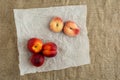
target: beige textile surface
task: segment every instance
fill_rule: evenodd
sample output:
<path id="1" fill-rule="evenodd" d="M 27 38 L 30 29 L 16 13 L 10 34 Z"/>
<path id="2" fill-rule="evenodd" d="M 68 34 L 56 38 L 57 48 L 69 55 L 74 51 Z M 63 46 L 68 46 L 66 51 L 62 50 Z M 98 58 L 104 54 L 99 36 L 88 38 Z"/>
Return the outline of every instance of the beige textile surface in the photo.
<path id="1" fill-rule="evenodd" d="M 120 80 L 120 0 L 0 0 L 0 80 Z M 42 72 L 44 73 L 29 74 L 22 76 L 20 76 L 20 74 L 18 66 L 18 57 L 17 42 L 16 31 L 13 14 L 13 9 L 16 8 L 35 8 L 46 7 L 55 6 L 72 5 L 76 5 L 78 4 L 87 4 L 88 10 L 87 19 L 87 23 L 88 35 L 90 42 L 90 50 L 91 64 L 78 67 L 70 68 L 56 71 Z"/>

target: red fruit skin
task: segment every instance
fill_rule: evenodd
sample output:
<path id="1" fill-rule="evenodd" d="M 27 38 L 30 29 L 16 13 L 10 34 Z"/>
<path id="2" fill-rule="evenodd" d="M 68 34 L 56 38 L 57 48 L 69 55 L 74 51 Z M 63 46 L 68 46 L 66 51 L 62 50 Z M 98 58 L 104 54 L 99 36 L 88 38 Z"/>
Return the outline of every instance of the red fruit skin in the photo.
<path id="1" fill-rule="evenodd" d="M 49 57 L 53 57 L 57 55 L 57 51 L 55 50 L 44 50 L 43 53 L 44 56 Z"/>
<path id="2" fill-rule="evenodd" d="M 42 53 L 43 55 L 47 57 L 53 57 L 57 55 L 57 45 L 55 43 L 51 42 L 48 42 L 44 44 L 42 50 L 43 48 Z"/>
<path id="3" fill-rule="evenodd" d="M 43 65 L 45 57 L 44 59 L 44 56 L 41 54 L 33 54 L 30 59 L 32 65 L 33 65 L 37 67 L 39 67 Z"/>
<path id="4" fill-rule="evenodd" d="M 48 45 L 49 46 L 49 50 L 57 50 L 57 45 L 55 43 L 51 42 L 48 42 L 43 45 L 43 50 L 48 49 Z M 47 47 L 47 48 L 46 49 L 46 47 Z"/>
<path id="5" fill-rule="evenodd" d="M 42 46 L 43 44 L 42 40 L 41 40 L 37 38 L 32 38 L 28 40 L 27 47 L 30 52 L 34 53 L 38 53 L 42 50 Z M 33 47 L 37 45 L 38 46 L 35 50 Z"/>
<path id="6" fill-rule="evenodd" d="M 75 29 L 74 32 L 77 36 L 80 32 L 80 29 L 78 28 L 79 29 Z"/>

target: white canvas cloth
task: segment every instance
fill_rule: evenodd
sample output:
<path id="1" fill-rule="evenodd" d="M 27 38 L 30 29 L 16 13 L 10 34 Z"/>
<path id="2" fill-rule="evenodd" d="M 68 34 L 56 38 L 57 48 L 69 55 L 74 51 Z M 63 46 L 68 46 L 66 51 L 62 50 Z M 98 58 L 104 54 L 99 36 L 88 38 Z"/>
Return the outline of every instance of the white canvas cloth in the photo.
<path id="1" fill-rule="evenodd" d="M 89 42 L 88 38 L 87 33 L 86 23 L 87 9 L 86 5 L 79 5 L 75 6 L 65 6 L 57 7 L 43 8 L 25 9 L 14 9 L 14 14 L 16 27 L 17 33 L 17 40 L 19 55 L 19 62 L 20 74 L 23 75 L 28 73 L 43 72 L 47 71 L 64 69 L 65 68 L 78 66 L 91 63 L 90 62 L 89 53 Z M 51 41 L 56 43 L 58 48 L 58 53 L 56 57 L 50 58 L 45 58 L 45 63 L 40 67 L 36 67 L 32 66 L 29 59 L 31 54 L 27 49 L 27 40 L 33 37 L 36 37 L 41 39 L 45 42 Z M 70 37 L 66 36 L 63 32 L 57 33 L 55 33 L 49 30 L 49 24 L 50 20 L 55 16 L 58 16 L 62 18 L 63 20 L 64 21 L 71 20 L 75 22 L 79 26 L 81 30 L 79 35 L 75 37 Z"/>

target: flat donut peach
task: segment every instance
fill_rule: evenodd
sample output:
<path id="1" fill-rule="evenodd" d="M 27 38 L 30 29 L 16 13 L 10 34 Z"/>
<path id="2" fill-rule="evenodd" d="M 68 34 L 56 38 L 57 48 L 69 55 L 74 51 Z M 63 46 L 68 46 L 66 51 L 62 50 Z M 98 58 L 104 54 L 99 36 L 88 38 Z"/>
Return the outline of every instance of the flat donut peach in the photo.
<path id="1" fill-rule="evenodd" d="M 80 29 L 76 24 L 76 23 L 72 21 L 69 21 L 65 22 L 65 24 L 63 30 L 65 34 L 69 36 L 73 36 L 73 37 L 78 35 L 80 33 Z"/>
<path id="2" fill-rule="evenodd" d="M 50 25 L 50 30 L 52 30 L 54 32 L 61 32 L 63 28 L 63 20 L 59 17 L 55 17 L 51 20 Z"/>

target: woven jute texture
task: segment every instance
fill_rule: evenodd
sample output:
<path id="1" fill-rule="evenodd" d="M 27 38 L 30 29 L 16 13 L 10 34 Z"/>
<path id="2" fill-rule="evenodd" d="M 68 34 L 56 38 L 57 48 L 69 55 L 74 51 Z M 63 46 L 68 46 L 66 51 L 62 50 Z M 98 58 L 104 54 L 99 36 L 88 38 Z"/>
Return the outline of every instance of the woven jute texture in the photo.
<path id="1" fill-rule="evenodd" d="M 120 80 L 120 0 L 0 0 L 0 80 Z M 17 37 L 14 19 L 13 9 L 17 8 L 18 9 L 35 8 L 48 7 L 57 6 L 76 5 L 81 5 L 79 4 L 83 4 L 87 5 L 88 10 L 87 8 L 88 13 L 87 14 L 87 25 L 88 35 L 90 42 L 90 50 L 91 64 L 78 67 L 64 69 L 62 70 L 52 71 L 39 73 L 29 74 L 20 77 L 20 73 L 18 65 L 19 63 L 18 58 L 17 41 Z"/>

